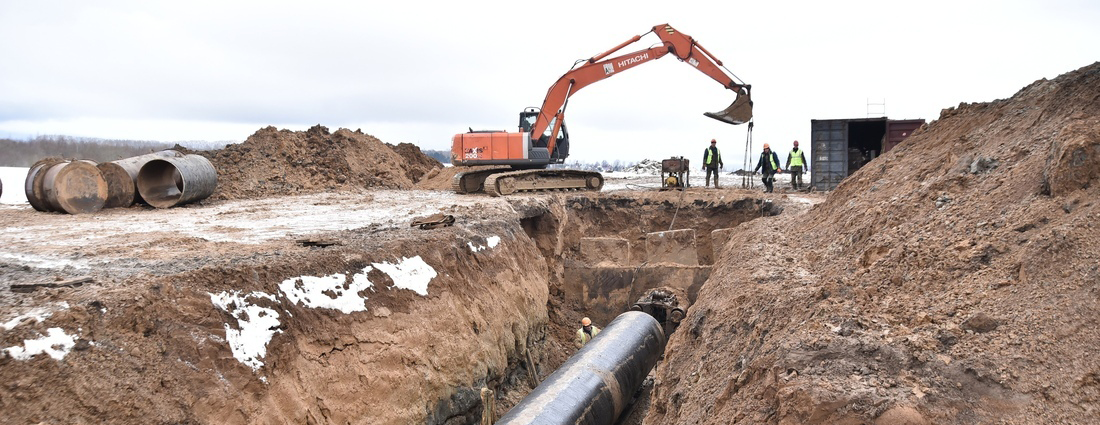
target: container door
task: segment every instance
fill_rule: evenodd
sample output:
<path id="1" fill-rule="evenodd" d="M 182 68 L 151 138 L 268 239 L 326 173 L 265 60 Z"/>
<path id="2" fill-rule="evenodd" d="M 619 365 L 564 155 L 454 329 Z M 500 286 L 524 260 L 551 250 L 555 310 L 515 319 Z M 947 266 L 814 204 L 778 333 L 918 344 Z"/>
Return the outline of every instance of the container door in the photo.
<path id="1" fill-rule="evenodd" d="M 847 149 L 848 131 L 847 120 L 811 120 L 811 184 L 815 190 L 823 191 L 835 189 L 840 182 L 848 175 L 847 164 L 848 166 Z"/>
<path id="2" fill-rule="evenodd" d="M 896 146 L 911 135 L 915 131 L 921 127 L 926 122 L 922 119 L 917 120 L 891 120 L 887 121 L 886 139 L 883 148 L 883 154 Z"/>

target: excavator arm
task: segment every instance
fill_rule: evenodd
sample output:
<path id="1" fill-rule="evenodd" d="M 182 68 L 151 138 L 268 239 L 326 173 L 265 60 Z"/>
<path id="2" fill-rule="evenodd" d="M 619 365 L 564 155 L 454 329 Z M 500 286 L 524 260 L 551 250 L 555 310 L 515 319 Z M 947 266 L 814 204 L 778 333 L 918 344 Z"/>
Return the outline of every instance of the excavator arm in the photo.
<path id="1" fill-rule="evenodd" d="M 725 88 L 736 92 L 738 97 L 730 106 L 719 112 L 707 113 L 703 115 L 734 125 L 746 122 L 752 117 L 751 86 L 738 83 L 722 68 L 722 63 L 691 37 L 676 30 L 667 24 L 660 24 L 650 30 L 664 42 L 660 45 L 609 58 L 608 57 L 629 45 L 640 40 L 645 34 L 636 36 L 627 41 L 576 66 L 556 81 L 549 89 L 531 131 L 532 140 L 548 133 L 548 151 L 553 152 L 556 139 L 561 127 L 569 97 L 584 87 L 645 63 L 658 59 L 670 53 L 717 81 Z"/>

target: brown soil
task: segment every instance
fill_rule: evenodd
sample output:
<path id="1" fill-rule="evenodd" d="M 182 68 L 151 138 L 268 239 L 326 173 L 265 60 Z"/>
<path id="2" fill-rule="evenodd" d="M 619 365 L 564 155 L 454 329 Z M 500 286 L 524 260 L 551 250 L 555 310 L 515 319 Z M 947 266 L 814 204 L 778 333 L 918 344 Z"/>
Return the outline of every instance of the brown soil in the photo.
<path id="1" fill-rule="evenodd" d="M 1036 81 L 1009 99 L 945 109 L 940 118 L 846 180 L 827 200 L 802 216 L 785 214 L 748 223 L 727 242 L 738 252 L 726 251 L 685 321 L 687 329 L 672 336 L 646 424 L 809 423 L 1013 423 L 1095 423 L 1100 414 L 1100 256 L 1100 184 L 1100 67 L 1098 63 L 1050 80 Z"/>
<path id="2" fill-rule="evenodd" d="M 409 189 L 422 177 L 433 169 L 443 167 L 440 163 L 422 153 L 418 147 L 405 143 L 392 146 L 358 130 L 339 129 L 333 134 L 324 126 L 317 125 L 304 132 L 298 132 L 267 127 L 259 130 L 242 143 L 231 145 L 221 150 L 193 152 L 209 157 L 218 173 L 218 187 L 211 199 L 241 199 L 310 193 L 325 191 L 372 187 L 398 189 Z"/>
<path id="3" fill-rule="evenodd" d="M 585 287 L 617 282 L 575 282 L 582 273 L 621 269 L 630 284 L 660 275 L 661 267 L 686 273 L 662 283 L 697 298 L 670 342 L 651 385 L 626 419 L 632 424 L 821 423 L 1092 423 L 1100 409 L 1100 311 L 1100 231 L 1096 226 L 1100 149 L 1100 63 L 1023 89 L 1011 99 L 954 107 L 895 149 L 865 166 L 824 199 L 822 194 L 761 194 L 759 190 L 693 188 L 685 192 L 632 191 L 499 197 L 448 193 L 456 167 L 438 168 L 410 145 L 391 146 L 358 131 L 261 129 L 244 143 L 206 154 L 219 172 L 219 190 L 205 202 L 167 210 L 136 206 L 83 215 L 38 213 L 27 206 L 0 206 L 0 409 L 6 423 L 387 423 L 477 424 L 482 386 L 497 391 L 497 417 L 531 391 L 531 373 L 544 378 L 573 353 L 572 338 L 579 317 L 614 314 L 634 288 Z M 693 228 L 695 241 L 649 265 L 646 233 Z M 455 225 L 431 230 L 412 228 L 409 222 L 436 213 L 455 216 Z M 322 305 L 352 294 L 365 312 Z M 245 333 L 265 340 L 260 353 L 242 351 Z M 51 284 L 30 293 L 10 291 L 24 284 Z M 36 347 L 58 331 L 72 339 Z M 403 270 L 414 257 L 432 269 Z M 92 278 L 76 287 L 55 286 L 78 278 Z M 618 294 L 617 306 L 593 305 Z M 423 294 L 406 281 L 428 282 Z M 297 291 L 326 287 L 303 297 Z"/>
<path id="4" fill-rule="evenodd" d="M 243 200 L 213 200 L 181 208 L 157 209 L 138 207 L 109 210 L 93 215 L 42 214 L 25 207 L 0 208 L 0 242 L 28 258 L 0 257 L 0 323 L 13 325 L 0 331 L 0 405 L 12 423 L 475 423 L 482 412 L 478 392 L 483 386 L 497 390 L 496 413 L 499 417 L 532 389 L 528 351 L 543 379 L 575 351 L 571 343 L 577 320 L 588 312 L 577 305 L 549 298 L 563 292 L 563 258 L 577 260 L 577 239 L 588 234 L 636 238 L 645 232 L 667 230 L 674 215 L 682 226 L 700 226 L 700 233 L 745 219 L 715 211 L 734 211 L 748 191 L 633 192 L 620 194 L 547 195 L 507 198 L 440 192 L 372 189 Z M 349 312 L 305 305 L 280 286 L 301 276 L 346 276 L 338 288 L 351 289 L 352 276 L 370 266 L 371 289 L 360 292 L 366 311 Z M 424 296 L 403 288 L 377 265 L 419 256 L 437 272 Z M 256 367 L 238 357 L 231 334 L 245 331 L 244 323 L 274 317 L 279 321 L 261 329 L 270 332 L 264 355 L 252 357 Z M 21 359 L 17 352 L 50 335 L 55 328 L 74 338 L 67 354 L 58 360 L 44 353 Z M 414 219 L 438 212 L 456 216 L 455 226 L 429 230 L 408 227 Z M 13 284 L 54 284 L 84 277 L 94 279 L 77 287 L 42 288 L 27 294 L 9 291 Z M 330 289 L 313 299 L 337 298 L 337 289 Z M 300 240 L 326 242 L 328 247 L 309 247 Z M 220 297 L 237 298 L 221 307 L 214 300 Z M 644 406 L 633 413 L 636 424 L 644 413 Z"/>

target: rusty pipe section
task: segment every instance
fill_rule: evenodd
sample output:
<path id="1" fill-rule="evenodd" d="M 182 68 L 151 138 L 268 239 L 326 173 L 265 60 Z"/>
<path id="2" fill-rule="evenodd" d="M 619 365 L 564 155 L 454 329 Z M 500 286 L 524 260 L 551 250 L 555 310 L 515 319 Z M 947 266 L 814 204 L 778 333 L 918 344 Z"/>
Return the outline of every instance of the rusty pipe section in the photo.
<path id="1" fill-rule="evenodd" d="M 28 201 L 36 211 L 61 212 L 72 214 L 93 213 L 103 208 L 108 194 L 106 182 L 95 163 L 87 160 L 67 161 L 55 158 L 49 158 L 39 161 L 29 169 L 24 188 Z"/>
<path id="2" fill-rule="evenodd" d="M 151 160 L 141 167 L 136 181 L 139 194 L 148 204 L 157 208 L 168 208 L 202 200 L 213 194 L 217 184 L 217 173 L 210 161 L 199 155 L 189 154 L 178 157 L 165 157 Z"/>
<path id="3" fill-rule="evenodd" d="M 114 177 L 106 177 L 109 183 L 113 183 L 120 187 L 129 186 L 129 190 L 133 193 L 131 203 L 123 206 L 128 206 L 135 202 L 146 202 L 141 197 L 137 189 L 137 183 L 138 175 L 142 167 L 150 161 L 157 159 L 182 156 L 180 152 L 175 150 L 165 150 L 146 154 L 109 162 L 116 165 L 124 171 L 127 176 L 126 178 L 114 172 Z M 120 193 L 127 189 L 119 189 Z"/>
<path id="4" fill-rule="evenodd" d="M 666 338 L 659 323 L 650 315 L 637 311 L 629 311 L 618 316 L 610 324 L 503 417 L 495 424 L 536 424 L 540 425 L 563 424 L 613 424 L 656 363 L 664 349 Z"/>

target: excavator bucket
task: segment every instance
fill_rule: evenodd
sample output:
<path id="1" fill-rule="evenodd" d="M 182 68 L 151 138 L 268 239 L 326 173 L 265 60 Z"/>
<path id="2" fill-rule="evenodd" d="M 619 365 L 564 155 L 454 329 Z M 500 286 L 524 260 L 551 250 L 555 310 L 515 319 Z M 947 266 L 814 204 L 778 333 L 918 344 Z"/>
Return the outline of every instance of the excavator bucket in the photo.
<path id="1" fill-rule="evenodd" d="M 746 93 L 738 96 L 733 103 L 723 110 L 719 112 L 705 112 L 704 115 L 711 118 L 730 124 L 736 125 L 748 122 L 752 117 L 752 102 L 750 93 Z"/>

